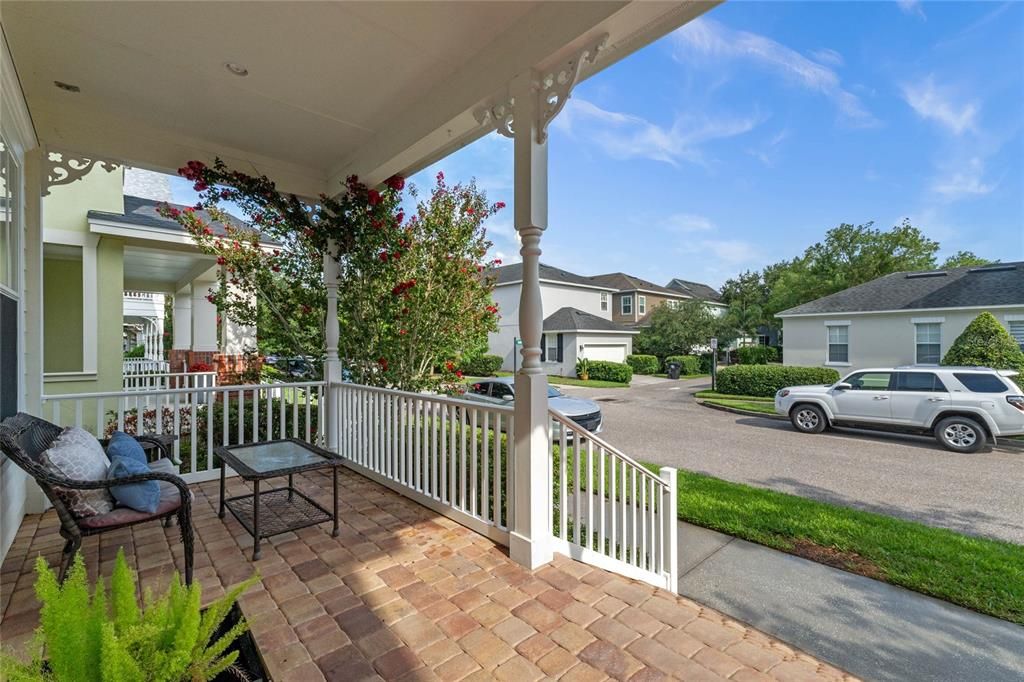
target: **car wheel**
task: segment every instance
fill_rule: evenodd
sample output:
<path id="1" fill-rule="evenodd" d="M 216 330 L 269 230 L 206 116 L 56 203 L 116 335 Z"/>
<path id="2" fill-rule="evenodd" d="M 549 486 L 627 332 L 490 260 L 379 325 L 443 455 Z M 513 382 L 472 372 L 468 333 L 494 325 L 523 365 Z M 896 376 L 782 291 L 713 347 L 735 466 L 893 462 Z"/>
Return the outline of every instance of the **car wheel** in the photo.
<path id="1" fill-rule="evenodd" d="M 982 426 L 976 421 L 966 417 L 954 416 L 942 420 L 935 426 L 935 437 L 942 446 L 951 451 L 963 453 L 975 453 L 983 447 L 986 441 L 986 433 Z"/>
<path id="2" fill-rule="evenodd" d="M 807 404 L 802 404 L 793 408 L 790 413 L 791 422 L 796 429 L 804 433 L 821 433 L 827 426 L 827 419 L 823 411 L 818 406 Z"/>

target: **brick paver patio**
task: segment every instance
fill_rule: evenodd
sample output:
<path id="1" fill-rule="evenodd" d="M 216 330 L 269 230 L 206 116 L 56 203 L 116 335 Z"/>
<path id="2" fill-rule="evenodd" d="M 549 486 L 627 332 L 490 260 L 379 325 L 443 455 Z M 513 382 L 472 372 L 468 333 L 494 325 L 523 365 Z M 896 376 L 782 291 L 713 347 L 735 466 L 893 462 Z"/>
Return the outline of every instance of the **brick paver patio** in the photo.
<path id="1" fill-rule="evenodd" d="M 273 679 L 279 682 L 329 680 L 512 680 L 519 682 L 544 679 L 587 680 L 850 680 L 843 672 L 699 604 L 563 557 L 533 573 L 510 561 L 503 547 L 351 471 L 341 470 L 341 537 L 331 538 L 329 524 L 275 537 L 264 544 L 262 560 L 251 562 L 251 538 L 229 514 L 223 521 L 217 517 L 217 481 L 195 485 L 196 579 L 202 582 L 206 602 L 258 569 L 264 580 L 242 597 L 242 606 Z M 3 565 L 0 633 L 5 647 L 20 647 L 37 624 L 33 564 L 38 553 L 55 563 L 62 547 L 55 513 L 27 516 Z M 99 568 L 108 575 L 118 547 L 124 545 L 144 587 L 162 588 L 176 565 L 183 566 L 177 528 L 147 525 L 86 540 L 83 549 L 91 575 Z M 318 472 L 298 479 L 296 484 L 325 503 L 330 499 L 330 478 Z M 245 484 L 237 479 L 229 483 L 229 491 L 243 492 Z"/>

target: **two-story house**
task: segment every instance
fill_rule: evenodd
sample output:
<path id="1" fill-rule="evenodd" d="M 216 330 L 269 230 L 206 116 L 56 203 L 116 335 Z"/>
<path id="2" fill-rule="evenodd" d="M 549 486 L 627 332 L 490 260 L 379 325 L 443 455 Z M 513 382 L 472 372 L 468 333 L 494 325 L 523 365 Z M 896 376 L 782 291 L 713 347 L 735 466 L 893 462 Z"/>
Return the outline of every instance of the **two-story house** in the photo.
<path id="1" fill-rule="evenodd" d="M 613 320 L 614 300 L 617 291 L 614 287 L 595 282 L 590 278 L 541 263 L 540 268 L 540 283 L 542 306 L 545 312 L 542 360 L 549 374 L 573 376 L 577 359 L 583 358 L 621 362 L 632 352 L 632 339 L 637 331 Z M 503 357 L 502 370 L 514 370 L 519 362 L 519 302 L 522 273 L 522 264 L 510 264 L 490 271 L 496 280 L 493 298 L 500 315 L 498 331 L 489 335 L 489 353 Z"/>

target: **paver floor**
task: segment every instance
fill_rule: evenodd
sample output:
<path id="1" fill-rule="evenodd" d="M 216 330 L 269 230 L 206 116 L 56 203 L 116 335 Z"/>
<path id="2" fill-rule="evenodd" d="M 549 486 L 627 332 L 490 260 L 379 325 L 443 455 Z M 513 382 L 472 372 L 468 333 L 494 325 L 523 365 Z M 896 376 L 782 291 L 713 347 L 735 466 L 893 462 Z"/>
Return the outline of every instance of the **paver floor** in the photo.
<path id="1" fill-rule="evenodd" d="M 605 680 L 848 680 L 854 678 L 750 627 L 685 598 L 562 557 L 534 572 L 511 561 L 503 547 L 357 474 L 342 469 L 339 476 L 341 495 L 341 536 L 332 538 L 329 523 L 276 537 L 264 543 L 262 559 L 250 562 L 252 539 L 233 517 L 217 518 L 217 482 L 195 485 L 196 576 L 207 602 L 223 594 L 224 589 L 258 571 L 263 579 L 240 600 L 272 678 L 278 682 L 328 680 Z M 55 513 L 27 516 L 0 571 L 3 616 L 0 631 L 5 647 L 24 647 L 37 623 L 33 567 L 37 554 L 57 562 L 62 545 Z M 154 523 L 85 540 L 83 549 L 90 572 L 108 575 L 119 545 L 138 570 L 142 587 L 160 589 L 183 563 L 177 528 Z M 330 498 L 330 479 L 323 473 L 297 477 L 297 486 L 325 504 Z M 229 494 L 244 493 L 245 483 L 235 478 L 229 484 Z"/>

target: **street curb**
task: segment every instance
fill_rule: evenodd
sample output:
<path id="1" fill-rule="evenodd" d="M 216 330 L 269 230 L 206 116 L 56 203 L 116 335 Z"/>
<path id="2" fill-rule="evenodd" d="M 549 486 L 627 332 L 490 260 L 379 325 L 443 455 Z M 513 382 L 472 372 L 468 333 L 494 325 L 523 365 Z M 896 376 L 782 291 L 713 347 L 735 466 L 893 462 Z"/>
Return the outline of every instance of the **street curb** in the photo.
<path id="1" fill-rule="evenodd" d="M 789 420 L 782 415 L 762 413 L 708 403 L 701 399 L 695 398 L 697 404 L 711 409 L 746 416 L 750 416 L 787 421 Z"/>

